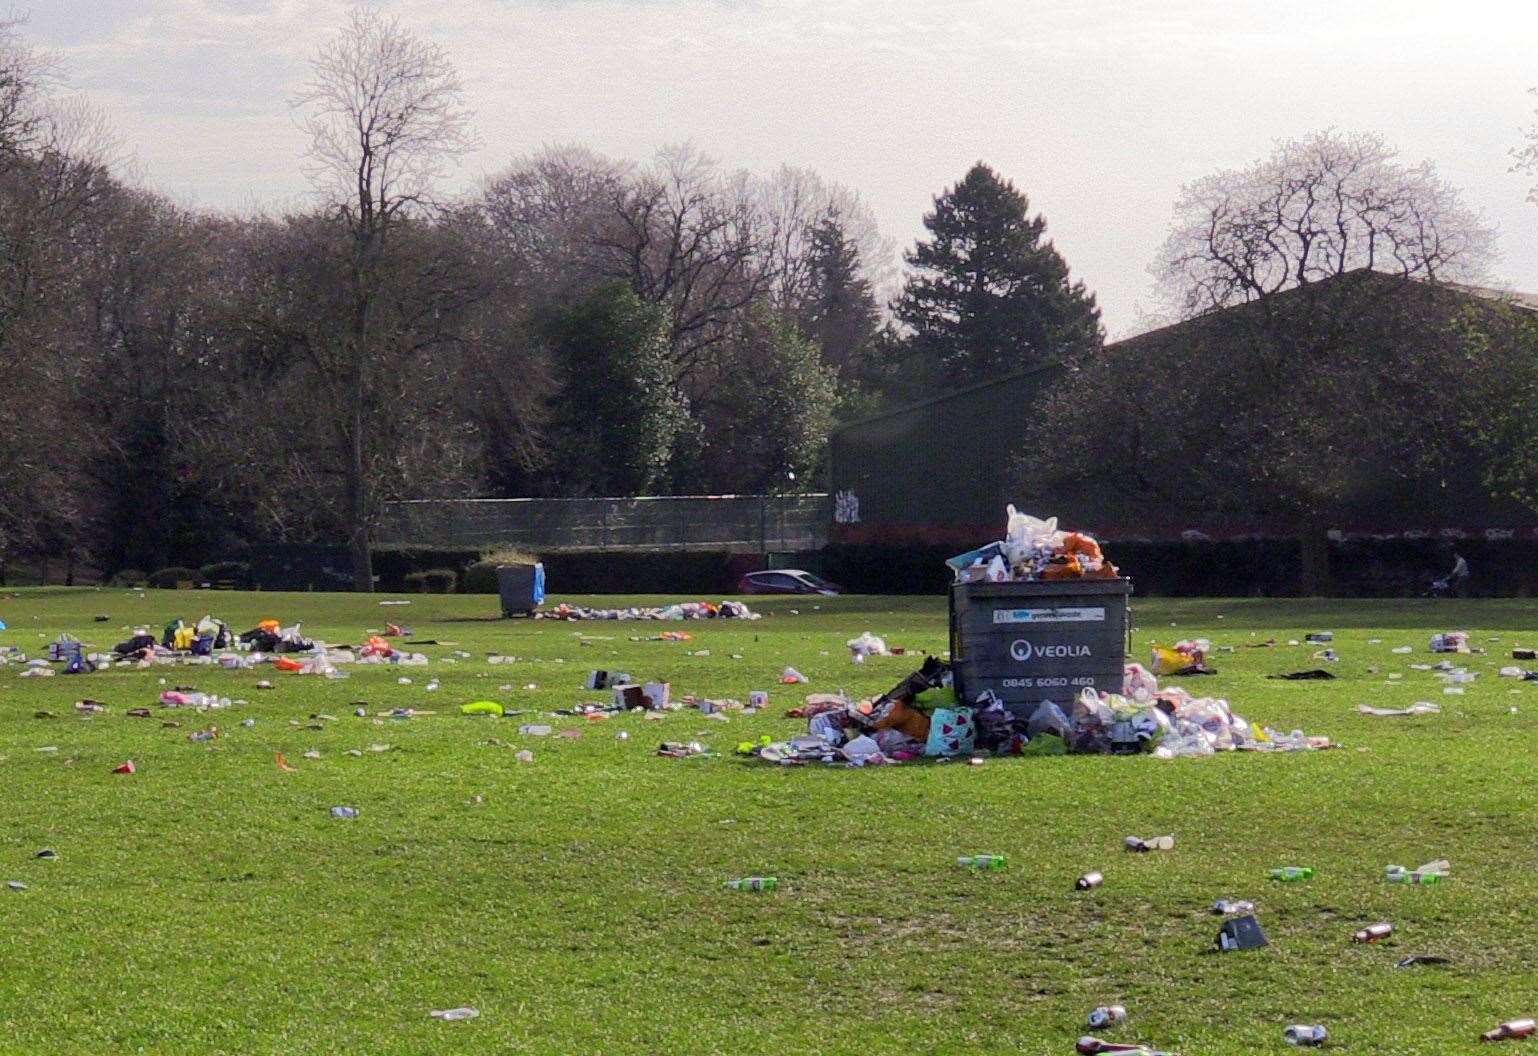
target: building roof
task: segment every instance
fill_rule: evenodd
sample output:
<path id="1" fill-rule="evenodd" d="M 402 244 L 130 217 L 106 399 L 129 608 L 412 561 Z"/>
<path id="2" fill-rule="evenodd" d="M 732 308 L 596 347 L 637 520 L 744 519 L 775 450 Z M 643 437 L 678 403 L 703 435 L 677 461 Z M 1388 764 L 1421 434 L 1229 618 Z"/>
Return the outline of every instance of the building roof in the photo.
<path id="1" fill-rule="evenodd" d="M 887 418 L 902 415 L 990 387 L 1009 383 L 1028 376 L 1060 368 L 1062 364 L 1055 359 L 1001 375 L 840 425 L 832 431 L 833 435 Z M 1441 281 L 1434 282 L 1410 276 L 1408 281 L 1457 292 L 1469 297 L 1508 304 L 1526 311 L 1538 312 L 1538 294 L 1490 287 Z M 1256 302 L 1250 301 L 1143 331 L 1107 344 L 1108 349 L 1145 341 L 1156 335 L 1178 330 L 1196 324 L 1218 312 L 1238 309 Z M 1320 281 L 1332 282 L 1366 273 L 1395 281 L 1404 277 L 1363 267 Z M 1291 287 L 1270 296 L 1284 296 L 1298 287 Z"/>

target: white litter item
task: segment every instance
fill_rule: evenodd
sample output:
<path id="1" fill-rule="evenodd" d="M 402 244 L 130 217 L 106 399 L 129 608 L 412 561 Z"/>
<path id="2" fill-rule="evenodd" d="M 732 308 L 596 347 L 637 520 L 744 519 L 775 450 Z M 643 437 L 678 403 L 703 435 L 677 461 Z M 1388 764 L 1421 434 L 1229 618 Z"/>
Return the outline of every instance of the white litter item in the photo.
<path id="1" fill-rule="evenodd" d="M 447 1022 L 460 1021 L 476 1018 L 479 1014 L 478 1010 L 472 1007 L 461 1007 L 445 1010 L 432 1010 L 430 1014 L 432 1018 Z"/>
<path id="2" fill-rule="evenodd" d="M 843 746 L 842 750 L 846 758 L 854 765 L 864 765 L 874 758 L 878 758 L 881 754 L 879 746 L 875 740 L 867 736 L 862 735 L 851 740 Z"/>
<path id="3" fill-rule="evenodd" d="M 781 677 L 782 684 L 801 684 L 808 683 L 809 679 L 803 674 L 793 667 L 787 666 L 783 671 Z"/>
<path id="4" fill-rule="evenodd" d="M 1357 711 L 1363 714 L 1382 717 L 1409 716 L 1440 713 L 1441 709 L 1438 705 L 1428 702 L 1417 702 L 1404 709 L 1390 709 L 1378 708 L 1363 704 L 1358 705 Z"/>
<path id="5" fill-rule="evenodd" d="M 882 638 L 875 636 L 868 630 L 857 637 L 846 642 L 851 654 L 854 663 L 862 663 L 867 656 L 885 656 L 889 655 L 888 647 Z"/>

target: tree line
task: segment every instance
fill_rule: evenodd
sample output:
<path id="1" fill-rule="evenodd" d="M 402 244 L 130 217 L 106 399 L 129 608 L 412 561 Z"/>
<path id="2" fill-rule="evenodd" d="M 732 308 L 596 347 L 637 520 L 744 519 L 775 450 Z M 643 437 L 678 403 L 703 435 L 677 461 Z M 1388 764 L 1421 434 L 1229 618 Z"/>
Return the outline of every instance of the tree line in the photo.
<path id="1" fill-rule="evenodd" d="M 17 22 L 0 24 L 0 248 L 0 555 L 77 554 L 108 570 L 224 555 L 254 541 L 347 543 L 359 589 L 371 584 L 370 538 L 384 503 L 394 498 L 775 492 L 821 484 L 828 436 L 837 423 L 1044 362 L 1069 371 L 1050 399 L 994 426 L 1029 442 L 1022 494 L 1046 500 L 1071 487 L 1114 487 L 1147 502 L 1241 501 L 1308 526 L 1322 523 L 1346 475 L 1321 470 L 1321 452 L 1350 452 L 1369 438 L 1393 465 L 1443 466 L 1446 438 L 1525 436 L 1486 404 L 1477 430 L 1467 426 L 1471 394 L 1501 391 L 1499 381 L 1438 384 L 1482 364 L 1526 362 L 1509 351 L 1519 328 L 1460 318 L 1456 329 L 1360 299 L 1336 279 L 1362 268 L 1430 286 L 1479 278 L 1494 235 L 1429 165 L 1404 165 L 1380 138 L 1326 132 L 1278 144 L 1270 158 L 1187 185 L 1154 270 L 1175 319 L 1236 314 L 1223 339 L 1201 347 L 1123 341 L 1108 355 L 1098 309 L 1014 184 L 981 161 L 936 197 L 902 270 L 859 193 L 800 168 L 754 177 L 681 145 L 638 164 L 565 145 L 518 158 L 465 193 L 446 192 L 448 167 L 476 145 L 458 74 L 442 49 L 363 8 L 315 54 L 309 81 L 291 101 L 310 140 L 304 166 L 316 193 L 305 208 L 237 213 L 189 209 L 117 175 L 111 133 L 88 109 L 63 99 Z M 1416 400 L 1424 435 L 1401 440 L 1405 399 Z M 1490 489 L 1515 494 L 1531 485 L 1490 477 Z M 1384 340 L 1360 340 L 1368 316 Z"/>
<path id="2" fill-rule="evenodd" d="M 370 583 L 369 537 L 384 502 L 397 497 L 566 496 L 805 490 L 819 482 L 830 429 L 879 407 L 1053 352 L 1059 342 L 1100 343 L 1098 312 L 1010 184 L 981 164 L 941 198 L 892 311 L 893 253 L 858 193 L 790 166 L 762 178 L 729 169 L 687 146 L 662 149 L 649 163 L 620 162 L 579 147 L 552 147 L 516 160 L 466 194 L 444 191 L 447 167 L 475 144 L 458 74 L 440 48 L 364 8 L 314 55 L 310 80 L 292 101 L 305 127 L 314 203 L 297 210 L 240 214 L 190 209 L 116 175 L 110 136 L 85 108 L 62 104 L 19 22 L 0 25 L 0 341 L 6 363 L 0 399 L 0 556 L 73 553 L 108 569 L 155 569 L 185 554 L 220 555 L 252 541 L 347 541 L 358 587 Z M 968 258 L 983 228 L 996 245 L 989 261 Z M 1004 273 L 1017 289 L 1049 292 L 1023 299 L 994 285 Z"/>

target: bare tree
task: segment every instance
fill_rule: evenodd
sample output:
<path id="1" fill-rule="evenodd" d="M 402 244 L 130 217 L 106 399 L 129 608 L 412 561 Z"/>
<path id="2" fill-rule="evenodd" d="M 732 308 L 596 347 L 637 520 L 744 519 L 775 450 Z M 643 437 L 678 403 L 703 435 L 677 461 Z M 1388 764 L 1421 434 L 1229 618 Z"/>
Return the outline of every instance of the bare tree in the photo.
<path id="1" fill-rule="evenodd" d="M 1459 344 L 1450 324 L 1470 301 L 1448 281 L 1477 277 L 1491 253 L 1492 233 L 1430 165 L 1404 166 L 1380 137 L 1327 132 L 1279 144 L 1270 157 L 1242 170 L 1219 172 L 1185 187 L 1176 207 L 1176 222 L 1154 270 L 1185 324 L 1120 342 L 1034 414 L 1033 433 L 1064 488 L 1076 477 L 1106 481 L 1105 489 L 1165 511 L 1193 498 L 1202 515 L 1290 532 L 1300 540 L 1304 592 L 1326 593 L 1330 585 L 1327 530 L 1342 511 L 1361 508 L 1380 487 L 1420 488 L 1446 471 L 1453 454 L 1465 449 L 1460 422 L 1461 386 L 1438 381 L 1458 371 Z M 1404 406 L 1418 406 L 1416 429 L 1404 428 Z"/>
<path id="2" fill-rule="evenodd" d="M 615 203 L 623 200 L 636 166 L 605 157 L 579 145 L 549 146 L 528 157 L 519 159 L 484 183 L 477 204 L 492 235 L 504 245 L 517 279 L 532 302 L 541 303 L 578 301 L 611 279 L 599 265 L 593 242 L 598 234 L 612 225 Z"/>
<path id="3" fill-rule="evenodd" d="M 660 151 L 654 165 L 624 186 L 614 202 L 612 220 L 594 236 L 597 266 L 606 277 L 623 280 L 644 300 L 663 306 L 669 315 L 671 352 L 676 380 L 684 386 L 707 365 L 711 353 L 725 338 L 732 320 L 765 293 L 769 285 L 768 271 L 761 267 L 763 224 L 748 177 L 723 177 L 713 160 L 686 145 Z"/>
<path id="4" fill-rule="evenodd" d="M 36 148 L 47 123 L 44 109 L 55 79 L 53 58 L 30 45 L 20 33 L 26 19 L 16 17 L 0 19 L 0 153 L 17 153 Z"/>
<path id="5" fill-rule="evenodd" d="M 1216 173 L 1186 186 L 1175 206 L 1175 223 L 1153 271 L 1181 315 L 1189 317 L 1364 268 L 1418 279 L 1468 281 L 1480 276 L 1491 254 L 1492 234 L 1476 212 L 1464 205 L 1460 194 L 1437 175 L 1430 161 L 1407 167 L 1379 135 L 1365 133 L 1346 135 L 1331 130 L 1277 144 L 1270 157 L 1245 168 Z"/>
<path id="6" fill-rule="evenodd" d="M 370 476 L 370 430 L 380 426 L 368 413 L 376 380 L 420 347 L 388 329 L 401 313 L 382 311 L 387 274 L 399 283 L 401 271 L 390 262 L 397 229 L 432 214 L 434 186 L 451 160 L 470 147 L 460 78 L 442 49 L 411 34 L 396 21 L 359 7 L 338 36 L 321 47 L 312 63 L 313 79 L 294 104 L 305 111 L 304 125 L 311 138 L 308 173 L 329 212 L 345 226 L 351 246 L 345 263 L 347 285 L 332 331 L 298 345 L 328 389 L 335 418 L 334 439 L 343 455 L 346 527 L 356 590 L 372 590 L 371 521 L 378 504 Z M 429 262 L 421 274 L 436 283 L 441 271 Z"/>
<path id="7" fill-rule="evenodd" d="M 764 269 L 770 274 L 776 306 L 795 312 L 816 282 L 814 234 L 819 224 L 836 218 L 845 238 L 855 247 L 877 303 L 885 303 L 897 282 L 896 251 L 893 243 L 882 235 L 873 213 L 859 192 L 825 179 L 812 170 L 785 165 L 768 177 L 755 181 L 755 194 L 764 223 L 763 248 Z"/>

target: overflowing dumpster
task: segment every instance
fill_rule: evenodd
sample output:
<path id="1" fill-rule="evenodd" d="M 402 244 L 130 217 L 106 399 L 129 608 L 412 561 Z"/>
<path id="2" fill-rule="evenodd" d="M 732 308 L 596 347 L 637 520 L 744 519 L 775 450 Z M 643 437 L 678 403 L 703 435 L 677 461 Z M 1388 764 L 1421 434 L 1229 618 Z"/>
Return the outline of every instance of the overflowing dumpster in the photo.
<path id="1" fill-rule="evenodd" d="M 545 601 L 545 577 L 543 564 L 538 562 L 531 564 L 498 565 L 497 570 L 501 608 L 504 618 L 519 615 L 528 616 Z"/>
<path id="2" fill-rule="evenodd" d="M 958 697 L 967 703 L 990 691 L 1014 714 L 1027 717 L 1041 701 L 1053 701 L 1066 709 L 1085 687 L 1104 693 L 1121 693 L 1128 649 L 1130 578 L 954 583 L 949 594 L 950 640 L 954 682 Z"/>

